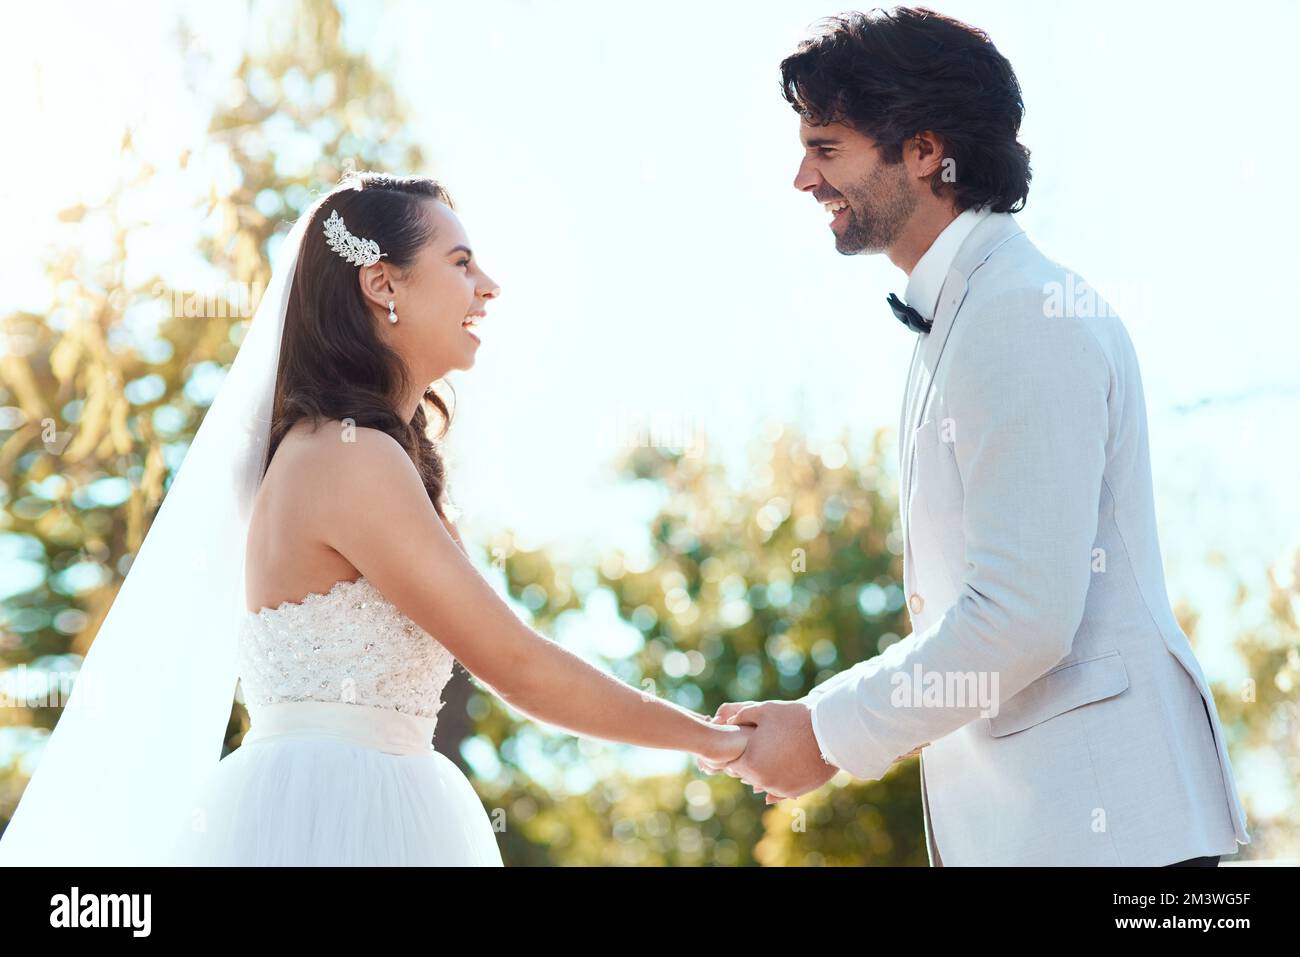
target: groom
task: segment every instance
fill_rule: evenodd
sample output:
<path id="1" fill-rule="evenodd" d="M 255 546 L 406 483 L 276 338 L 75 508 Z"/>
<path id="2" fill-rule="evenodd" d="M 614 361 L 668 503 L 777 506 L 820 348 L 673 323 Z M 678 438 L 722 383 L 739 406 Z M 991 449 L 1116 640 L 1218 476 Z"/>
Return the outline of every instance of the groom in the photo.
<path id="1" fill-rule="evenodd" d="M 775 799 L 805 795 L 842 770 L 859 779 L 879 779 L 901 757 L 919 750 L 927 848 L 931 865 L 1161 865 L 1214 862 L 1249 840 L 1213 698 L 1193 651 L 1169 607 L 1157 537 L 1143 393 L 1136 356 L 1122 322 L 1079 278 L 1041 254 L 1010 214 L 1024 207 L 1030 178 L 1029 153 L 1016 139 L 1024 108 L 1012 67 L 982 32 L 924 9 L 838 16 L 781 64 L 784 95 L 800 115 L 804 154 L 794 185 L 833 212 L 830 228 L 842 255 L 885 253 L 908 277 L 904 302 L 891 295 L 888 308 L 917 339 L 900 421 L 900 488 L 906 600 L 914 630 L 908 637 L 826 681 L 799 701 L 723 704 L 714 720 L 756 726 L 745 755 L 723 769 Z"/>

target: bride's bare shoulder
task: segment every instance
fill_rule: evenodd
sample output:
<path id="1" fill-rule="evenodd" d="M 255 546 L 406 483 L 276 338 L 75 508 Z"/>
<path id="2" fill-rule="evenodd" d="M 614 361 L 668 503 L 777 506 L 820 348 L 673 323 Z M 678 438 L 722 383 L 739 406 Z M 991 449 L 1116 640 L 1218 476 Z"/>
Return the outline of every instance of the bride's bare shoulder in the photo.
<path id="1" fill-rule="evenodd" d="M 301 464 L 310 479 L 311 491 L 300 507 L 316 517 L 316 531 L 322 542 L 340 554 L 358 569 L 373 568 L 376 556 L 392 549 L 393 532 L 420 541 L 426 540 L 436 516 L 419 472 L 405 449 L 393 437 L 379 429 L 357 427 L 342 431 L 328 422 L 311 435 L 312 448 Z"/>
<path id="2" fill-rule="evenodd" d="M 396 439 L 382 430 L 334 420 L 324 420 L 313 428 L 306 424 L 295 437 L 300 465 L 316 476 L 318 487 L 328 491 L 347 491 L 350 486 L 374 481 L 377 475 L 392 479 L 397 471 L 408 472 L 418 480 L 418 474 L 409 456 Z"/>

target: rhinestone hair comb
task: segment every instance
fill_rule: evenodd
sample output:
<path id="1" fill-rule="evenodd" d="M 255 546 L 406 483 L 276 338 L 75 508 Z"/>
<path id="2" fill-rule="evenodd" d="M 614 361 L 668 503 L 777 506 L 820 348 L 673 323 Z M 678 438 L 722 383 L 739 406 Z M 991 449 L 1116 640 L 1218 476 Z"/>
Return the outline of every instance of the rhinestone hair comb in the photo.
<path id="1" fill-rule="evenodd" d="M 347 228 L 336 208 L 324 223 L 323 227 L 329 247 L 353 265 L 366 266 L 372 265 L 387 254 L 381 252 L 378 245 L 375 241 L 354 236 Z"/>

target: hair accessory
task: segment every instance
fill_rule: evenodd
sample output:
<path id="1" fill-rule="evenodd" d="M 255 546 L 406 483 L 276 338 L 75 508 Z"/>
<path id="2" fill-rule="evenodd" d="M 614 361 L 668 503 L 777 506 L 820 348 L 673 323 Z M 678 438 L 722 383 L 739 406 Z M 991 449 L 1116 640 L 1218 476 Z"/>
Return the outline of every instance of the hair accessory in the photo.
<path id="1" fill-rule="evenodd" d="M 387 253 L 381 252 L 377 243 L 372 240 L 359 238 L 350 233 L 336 208 L 322 226 L 330 248 L 352 264 L 359 266 L 371 266 Z"/>

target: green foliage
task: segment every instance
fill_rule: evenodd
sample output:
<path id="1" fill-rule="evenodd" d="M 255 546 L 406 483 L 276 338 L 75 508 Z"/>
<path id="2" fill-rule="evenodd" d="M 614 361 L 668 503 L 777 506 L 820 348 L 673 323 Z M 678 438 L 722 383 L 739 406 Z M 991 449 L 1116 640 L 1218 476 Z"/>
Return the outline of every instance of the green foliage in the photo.
<path id="1" fill-rule="evenodd" d="M 1290 567 L 1279 574 L 1270 569 L 1267 575 L 1266 613 L 1259 624 L 1245 626 L 1233 641 L 1248 677 L 1235 684 L 1215 683 L 1215 697 L 1235 767 L 1237 756 L 1249 756 L 1251 764 L 1268 771 L 1261 778 L 1281 791 L 1266 803 L 1253 799 L 1249 790 L 1242 793 L 1253 843 L 1241 849 L 1241 859 L 1300 859 L 1300 817 L 1296 813 L 1296 786 L 1300 779 L 1300 622 L 1300 551 L 1291 556 Z M 1252 619 L 1246 612 L 1253 596 L 1243 587 L 1238 588 L 1236 606 L 1243 621 Z M 1195 615 L 1185 611 L 1182 624 L 1189 635 L 1195 638 Z M 1276 810 L 1278 803 L 1286 808 L 1280 813 Z"/>
<path id="2" fill-rule="evenodd" d="M 624 463 L 625 478 L 661 485 L 665 502 L 651 523 L 652 559 L 612 554 L 600 564 L 595 585 L 613 592 L 620 617 L 642 632 L 643 646 L 632 656 L 603 662 L 625 681 L 707 714 L 726 701 L 800 697 L 822 678 L 878 653 L 905 631 L 896 504 L 887 493 L 883 464 L 889 454 L 881 432 L 860 464 L 852 463 L 841 445 L 831 442 L 818 457 L 798 434 L 781 429 L 756 449 L 753 470 L 739 483 L 704 456 L 675 455 L 653 448 L 638 448 Z M 705 776 L 693 768 L 676 774 L 634 779 L 625 771 L 602 775 L 589 792 L 551 797 L 510 758 L 513 742 L 537 735 L 533 728 L 498 705 L 484 706 L 476 730 L 496 746 L 506 764 L 499 780 L 479 783 L 487 802 L 505 810 L 507 852 L 512 863 L 599 864 L 926 864 L 916 759 L 904 761 L 879 782 L 854 782 L 845 774 L 805 799 L 769 807 L 731 776 Z M 574 583 L 581 570 L 560 571 L 532 553 L 508 557 L 503 563 L 512 596 L 524 603 L 529 590 L 537 627 L 548 630 L 563 611 L 574 608 Z M 569 736 L 551 736 L 548 759 L 558 763 L 601 762 L 603 748 L 580 745 Z M 509 556 L 508 538 L 494 549 Z"/>

